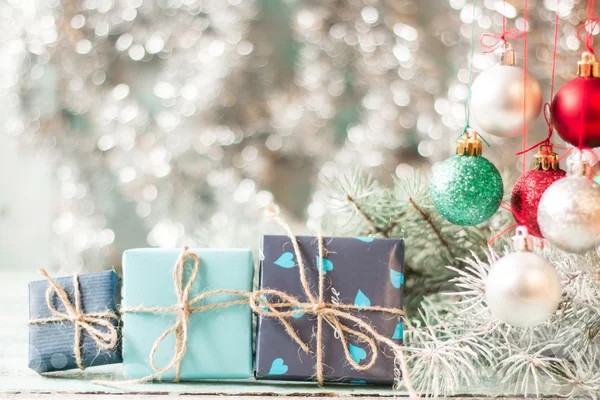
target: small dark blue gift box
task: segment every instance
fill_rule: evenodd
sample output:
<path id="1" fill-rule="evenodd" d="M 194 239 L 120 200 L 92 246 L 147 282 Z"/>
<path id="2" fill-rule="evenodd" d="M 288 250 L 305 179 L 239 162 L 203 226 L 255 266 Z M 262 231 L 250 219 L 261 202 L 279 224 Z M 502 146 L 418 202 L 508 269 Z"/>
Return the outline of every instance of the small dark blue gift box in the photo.
<path id="1" fill-rule="evenodd" d="M 40 373 L 64 370 L 122 362 L 119 332 L 119 321 L 116 317 L 120 294 L 118 275 L 113 271 L 83 274 L 76 277 L 62 277 L 53 280 L 43 271 L 41 272 L 47 279 L 29 283 L 29 354 L 28 367 Z M 68 305 L 59 294 L 60 290 L 68 299 Z M 108 337 L 113 340 L 99 340 Z M 76 284 L 80 292 L 76 293 Z M 58 289 L 53 288 L 54 283 Z"/>

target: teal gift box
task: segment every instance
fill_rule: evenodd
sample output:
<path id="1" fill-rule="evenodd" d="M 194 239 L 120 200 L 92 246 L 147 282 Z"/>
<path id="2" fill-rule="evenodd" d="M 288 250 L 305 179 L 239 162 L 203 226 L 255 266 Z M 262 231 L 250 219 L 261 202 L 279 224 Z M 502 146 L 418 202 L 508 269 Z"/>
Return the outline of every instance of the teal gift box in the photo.
<path id="1" fill-rule="evenodd" d="M 150 355 L 155 342 L 176 324 L 179 316 L 177 311 L 163 311 L 178 307 L 175 267 L 182 253 L 182 249 L 154 249 L 146 248 L 127 250 L 123 255 L 123 372 L 126 377 L 133 379 L 146 377 L 156 372 L 151 365 Z M 251 310 L 247 304 L 238 304 L 194 312 L 188 315 L 186 350 L 179 364 L 180 380 L 206 379 L 242 379 L 252 376 L 252 325 Z M 182 286 L 193 280 L 189 293 L 189 299 L 206 292 L 224 289 L 249 292 L 252 288 L 254 269 L 252 253 L 246 249 L 187 249 L 198 257 L 200 267 L 197 276 L 193 278 L 194 262 L 189 257 L 184 264 Z M 176 351 L 176 339 L 174 330 L 161 341 L 154 354 L 155 366 L 159 369 L 169 365 Z M 233 294 L 220 293 L 206 297 L 192 306 L 199 307 L 241 299 Z M 176 375 L 176 368 L 160 375 L 159 379 L 172 380 Z M 144 308 L 145 312 L 137 312 L 134 308 Z M 153 309 L 162 311 L 147 311 Z"/>

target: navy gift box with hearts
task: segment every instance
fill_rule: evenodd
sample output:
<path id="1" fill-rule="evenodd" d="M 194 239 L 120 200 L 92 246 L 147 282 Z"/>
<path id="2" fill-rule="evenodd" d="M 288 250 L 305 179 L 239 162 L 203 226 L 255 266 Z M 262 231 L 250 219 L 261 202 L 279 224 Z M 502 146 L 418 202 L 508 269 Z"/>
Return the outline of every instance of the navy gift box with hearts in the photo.
<path id="1" fill-rule="evenodd" d="M 402 308 L 404 279 L 403 271 L 404 259 L 404 244 L 402 239 L 387 239 L 336 237 L 325 237 L 324 242 L 327 254 L 323 261 L 323 270 L 325 274 L 325 303 L 331 303 Z M 308 354 L 302 351 L 297 343 L 293 341 L 278 319 L 264 316 L 259 317 L 256 352 L 256 375 L 258 379 L 285 380 L 315 380 L 316 317 L 312 314 L 300 312 L 288 320 L 298 335 L 313 351 Z M 387 347 L 379 345 L 379 353 L 375 363 L 369 370 L 357 371 L 346 360 L 342 343 L 333 327 L 324 322 L 323 335 L 323 372 L 326 381 L 366 384 L 392 384 L 395 376 L 394 356 Z M 299 277 L 298 265 L 291 241 L 287 236 L 265 235 L 262 242 L 260 285 L 261 289 L 275 289 L 296 297 L 301 301 L 307 301 Z M 367 322 L 379 333 L 401 343 L 403 334 L 401 317 L 374 311 L 351 311 Z M 306 263 L 307 279 L 315 294 L 318 289 L 318 237 L 298 236 L 298 240 L 301 254 Z M 371 350 L 366 344 L 349 335 L 348 349 L 353 360 L 360 363 L 369 359 Z M 349 327 L 356 328 L 351 321 Z"/>

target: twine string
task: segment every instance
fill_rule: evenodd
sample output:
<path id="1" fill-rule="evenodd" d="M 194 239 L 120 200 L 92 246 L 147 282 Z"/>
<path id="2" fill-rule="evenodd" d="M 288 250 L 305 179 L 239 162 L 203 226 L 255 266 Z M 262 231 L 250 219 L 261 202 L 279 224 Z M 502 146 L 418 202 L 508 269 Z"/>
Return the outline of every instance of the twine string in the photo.
<path id="1" fill-rule="evenodd" d="M 75 335 L 74 340 L 73 351 L 77 367 L 84 370 L 81 347 L 82 345 L 82 332 L 86 331 L 90 337 L 94 340 L 98 347 L 104 350 L 112 349 L 116 346 L 118 339 L 118 334 L 116 328 L 110 321 L 119 319 L 116 314 L 109 311 L 94 313 L 83 313 L 81 303 L 81 295 L 78 275 L 76 273 L 73 278 L 74 299 L 72 303 L 65 289 L 61 286 L 49 275 L 45 269 L 39 269 L 38 273 L 44 277 L 48 282 L 49 286 L 45 294 L 46 305 L 54 317 L 30 319 L 27 324 L 42 324 L 68 321 L 73 323 Z M 54 296 L 58 296 L 58 298 L 65 308 L 65 312 L 59 311 L 54 305 Z"/>

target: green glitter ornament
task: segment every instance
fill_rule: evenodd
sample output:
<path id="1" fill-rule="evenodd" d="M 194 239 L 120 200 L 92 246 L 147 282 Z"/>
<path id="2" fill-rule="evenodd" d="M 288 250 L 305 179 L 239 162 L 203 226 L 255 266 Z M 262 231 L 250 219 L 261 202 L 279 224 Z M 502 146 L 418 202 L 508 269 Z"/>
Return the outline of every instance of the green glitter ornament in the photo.
<path id="1" fill-rule="evenodd" d="M 457 142 L 457 154 L 449 158 L 436 168 L 430 184 L 430 192 L 434 206 L 445 219 L 454 224 L 464 226 L 471 226 L 479 224 L 489 219 L 499 208 L 503 195 L 503 185 L 501 176 L 496 167 L 485 158 L 481 156 L 482 145 L 474 130 L 468 129 L 465 134 Z"/>

